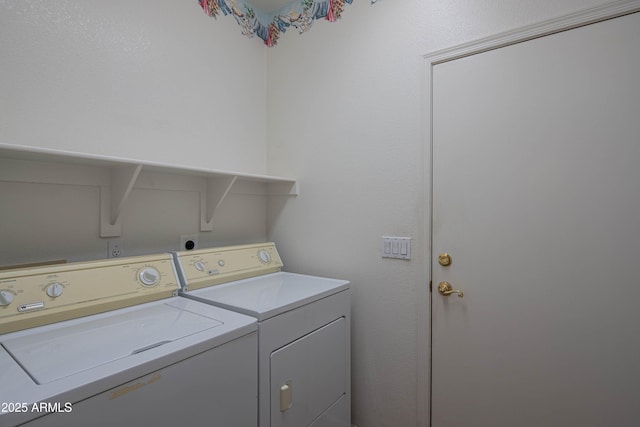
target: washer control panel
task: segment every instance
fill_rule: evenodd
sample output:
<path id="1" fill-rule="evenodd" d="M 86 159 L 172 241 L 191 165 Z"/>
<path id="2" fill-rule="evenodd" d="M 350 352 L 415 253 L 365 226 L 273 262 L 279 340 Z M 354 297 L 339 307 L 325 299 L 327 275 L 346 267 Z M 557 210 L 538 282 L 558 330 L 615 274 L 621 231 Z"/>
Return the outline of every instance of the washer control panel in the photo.
<path id="1" fill-rule="evenodd" d="M 187 285 L 185 291 L 197 289 L 241 279 L 280 271 L 283 265 L 274 243 L 264 243 L 260 244 L 214 248 L 180 252 L 175 254 L 178 272 L 181 277 L 183 285 Z"/>
<path id="2" fill-rule="evenodd" d="M 44 267 L 11 270 L 0 272 L 0 334 L 111 310 L 178 295 L 179 285 L 171 254 L 149 256 L 134 257 L 66 264 Z"/>

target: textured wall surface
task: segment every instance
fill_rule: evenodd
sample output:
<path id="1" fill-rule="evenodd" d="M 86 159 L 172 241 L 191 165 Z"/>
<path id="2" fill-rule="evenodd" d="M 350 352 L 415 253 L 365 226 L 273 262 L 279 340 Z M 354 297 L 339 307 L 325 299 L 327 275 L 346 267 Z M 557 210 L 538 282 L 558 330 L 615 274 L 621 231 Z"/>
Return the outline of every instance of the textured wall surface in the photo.
<path id="1" fill-rule="evenodd" d="M 0 142 L 202 167 L 261 173 L 266 171 L 265 120 L 265 48 L 255 40 L 245 39 L 233 19 L 213 20 L 204 14 L 196 1 L 96 1 L 1 0 L 0 9 Z"/>

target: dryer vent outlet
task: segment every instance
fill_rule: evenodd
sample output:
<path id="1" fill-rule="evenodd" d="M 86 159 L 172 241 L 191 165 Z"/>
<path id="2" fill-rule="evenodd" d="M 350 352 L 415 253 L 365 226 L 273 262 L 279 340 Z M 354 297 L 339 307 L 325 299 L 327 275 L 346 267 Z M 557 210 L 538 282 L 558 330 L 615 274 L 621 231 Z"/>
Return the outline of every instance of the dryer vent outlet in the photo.
<path id="1" fill-rule="evenodd" d="M 198 240 L 199 235 L 182 235 L 184 236 L 180 236 L 180 243 L 179 250 L 182 251 L 187 251 L 191 250 L 198 249 L 199 245 Z"/>

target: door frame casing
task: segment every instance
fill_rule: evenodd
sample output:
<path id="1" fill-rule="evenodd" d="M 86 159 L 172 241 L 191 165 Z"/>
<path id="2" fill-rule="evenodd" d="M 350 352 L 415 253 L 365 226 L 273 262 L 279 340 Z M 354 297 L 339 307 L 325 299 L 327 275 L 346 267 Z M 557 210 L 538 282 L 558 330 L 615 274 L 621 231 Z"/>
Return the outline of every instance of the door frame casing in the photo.
<path id="1" fill-rule="evenodd" d="M 433 158 L 432 154 L 433 140 L 433 68 L 439 64 L 546 36 L 588 25 L 640 11 L 640 0 L 619 0 L 516 29 L 423 55 L 422 85 L 420 93 L 424 94 L 422 108 L 425 119 L 423 130 L 425 183 L 423 199 L 429 203 L 425 210 L 424 242 L 428 242 L 423 276 L 428 280 L 428 286 L 419 286 L 419 302 L 418 317 L 419 325 L 424 325 L 429 334 L 420 333 L 420 327 L 417 339 L 417 413 L 418 427 L 431 426 L 431 314 L 432 294 L 431 290 L 433 249 L 432 244 L 432 227 L 433 205 L 432 187 L 433 179 Z"/>

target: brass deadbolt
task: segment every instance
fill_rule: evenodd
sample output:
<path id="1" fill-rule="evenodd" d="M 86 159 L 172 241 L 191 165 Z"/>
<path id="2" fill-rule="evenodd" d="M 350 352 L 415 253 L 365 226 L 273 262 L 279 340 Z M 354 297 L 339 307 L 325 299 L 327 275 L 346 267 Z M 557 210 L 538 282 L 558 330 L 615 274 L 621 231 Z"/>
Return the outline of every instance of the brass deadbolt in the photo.
<path id="1" fill-rule="evenodd" d="M 449 253 L 441 253 L 438 257 L 438 261 L 440 265 L 444 266 L 448 266 L 452 263 L 452 259 Z"/>

